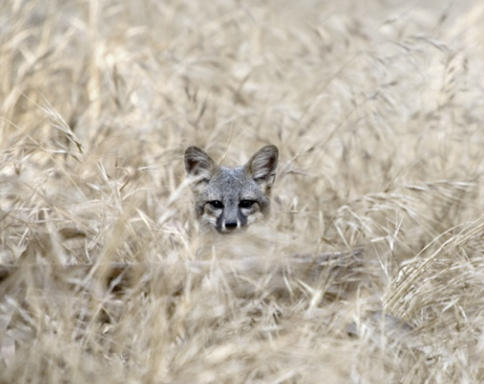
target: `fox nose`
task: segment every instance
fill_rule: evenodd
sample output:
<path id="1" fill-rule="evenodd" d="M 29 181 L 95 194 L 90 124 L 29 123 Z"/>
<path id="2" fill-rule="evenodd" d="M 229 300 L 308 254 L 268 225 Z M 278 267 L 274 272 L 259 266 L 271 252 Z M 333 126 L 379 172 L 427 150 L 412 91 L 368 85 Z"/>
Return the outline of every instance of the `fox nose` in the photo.
<path id="1" fill-rule="evenodd" d="M 236 221 L 229 221 L 225 222 L 225 228 L 228 230 L 232 230 L 236 229 L 238 225 Z"/>

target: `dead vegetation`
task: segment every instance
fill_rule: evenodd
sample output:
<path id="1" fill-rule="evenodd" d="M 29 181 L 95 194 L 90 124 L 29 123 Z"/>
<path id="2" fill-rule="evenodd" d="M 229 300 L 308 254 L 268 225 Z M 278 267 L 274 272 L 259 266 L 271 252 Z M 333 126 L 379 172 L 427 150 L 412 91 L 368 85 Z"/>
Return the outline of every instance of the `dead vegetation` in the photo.
<path id="1" fill-rule="evenodd" d="M 483 124 L 484 6 L 478 2 L 446 3 L 364 1 L 177 2 L 20 0 L 0 3 L 0 383 L 477 383 L 483 381 L 484 267 Z M 280 147 L 280 160 L 271 221 L 236 237 L 199 234 L 192 216 L 190 196 L 183 174 L 183 150 L 196 144 L 227 165 L 242 164 L 254 150 L 270 142 Z"/>

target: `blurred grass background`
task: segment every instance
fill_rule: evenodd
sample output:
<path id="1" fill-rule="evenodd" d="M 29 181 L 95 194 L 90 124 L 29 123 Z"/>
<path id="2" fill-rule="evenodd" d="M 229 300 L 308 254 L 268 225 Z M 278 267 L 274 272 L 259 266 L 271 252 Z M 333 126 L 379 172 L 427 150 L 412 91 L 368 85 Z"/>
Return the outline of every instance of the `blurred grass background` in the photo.
<path id="1" fill-rule="evenodd" d="M 183 1 L 14 0 L 0 3 L 0 266 L 0 383 L 358 383 L 477 383 L 483 380 L 484 269 L 482 234 L 484 229 L 482 184 L 484 150 L 484 6 L 480 2 L 390 1 Z M 198 234 L 183 168 L 183 150 L 196 144 L 228 166 L 241 164 L 268 142 L 279 146 L 280 159 L 270 222 L 231 238 Z M 122 291 L 108 278 L 110 262 L 140 265 Z M 335 251 L 336 264 L 294 267 L 294 254 L 304 254 L 306 259 Z M 362 248 L 362 260 L 346 263 L 347 253 Z M 95 267 L 72 270 L 63 266 L 87 264 Z"/>

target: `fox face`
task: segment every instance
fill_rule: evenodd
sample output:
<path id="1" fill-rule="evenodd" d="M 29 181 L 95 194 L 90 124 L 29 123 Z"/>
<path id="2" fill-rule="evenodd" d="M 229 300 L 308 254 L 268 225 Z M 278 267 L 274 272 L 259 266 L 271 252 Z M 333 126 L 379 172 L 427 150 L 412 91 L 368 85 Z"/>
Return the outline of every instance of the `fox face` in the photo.
<path id="1" fill-rule="evenodd" d="M 194 146 L 188 147 L 185 152 L 185 167 L 188 177 L 192 179 L 192 189 L 196 198 L 195 205 L 196 215 L 202 226 L 207 226 L 223 234 L 232 233 L 266 217 L 270 209 L 270 198 L 271 188 L 274 182 L 276 169 L 278 161 L 278 149 L 273 145 L 267 145 L 258 151 L 244 166 L 229 168 L 216 165 L 210 156 L 201 149 Z"/>

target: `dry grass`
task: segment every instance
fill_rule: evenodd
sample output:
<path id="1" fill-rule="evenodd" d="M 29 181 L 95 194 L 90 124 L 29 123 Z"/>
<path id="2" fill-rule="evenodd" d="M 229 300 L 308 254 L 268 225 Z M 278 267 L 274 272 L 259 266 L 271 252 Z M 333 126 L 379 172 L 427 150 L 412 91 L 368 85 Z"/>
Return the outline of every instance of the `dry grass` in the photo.
<path id="1" fill-rule="evenodd" d="M 484 7 L 480 2 L 392 5 L 391 1 L 209 1 L 16 1 L 0 2 L 0 265 L 0 383 L 476 383 L 484 381 L 484 197 L 482 190 L 484 163 Z M 191 213 L 191 196 L 184 181 L 182 154 L 187 145 L 198 145 L 229 166 L 245 161 L 257 149 L 268 142 L 279 146 L 281 156 L 271 221 L 237 237 L 199 235 Z M 113 271 L 114 262 L 130 264 Z"/>

